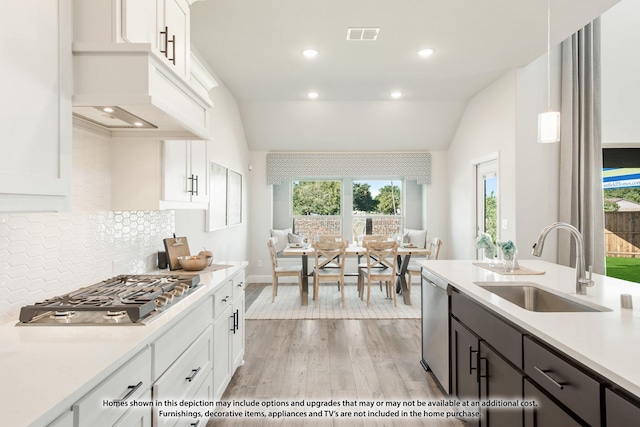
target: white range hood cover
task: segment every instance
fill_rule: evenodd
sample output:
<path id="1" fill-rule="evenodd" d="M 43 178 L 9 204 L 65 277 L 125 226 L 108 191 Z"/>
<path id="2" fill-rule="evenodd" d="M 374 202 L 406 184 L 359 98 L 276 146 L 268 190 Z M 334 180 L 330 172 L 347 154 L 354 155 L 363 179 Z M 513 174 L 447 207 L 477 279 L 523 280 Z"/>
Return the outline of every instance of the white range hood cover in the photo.
<path id="1" fill-rule="evenodd" d="M 76 118 L 109 130 L 113 138 L 209 139 L 209 110 L 213 105 L 208 96 L 208 87 L 201 87 L 202 78 L 192 79 L 195 85 L 189 84 L 152 52 L 150 44 L 130 44 L 104 45 L 82 44 L 77 43 L 73 45 L 74 59 L 74 82 L 73 109 Z M 105 117 L 96 107 L 102 108 L 106 106 L 118 108 L 116 110 L 145 121 L 149 126 L 130 126 L 127 120 Z"/>

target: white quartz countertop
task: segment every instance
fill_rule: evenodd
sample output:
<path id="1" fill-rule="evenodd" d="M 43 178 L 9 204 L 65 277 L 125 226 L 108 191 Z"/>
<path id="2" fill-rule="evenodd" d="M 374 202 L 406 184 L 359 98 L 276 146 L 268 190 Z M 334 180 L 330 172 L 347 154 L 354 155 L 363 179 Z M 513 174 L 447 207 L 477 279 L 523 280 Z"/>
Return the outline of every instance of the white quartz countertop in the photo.
<path id="1" fill-rule="evenodd" d="M 225 262 L 233 267 L 200 274 L 201 286 L 147 325 L 109 326 L 15 326 L 17 320 L 0 325 L 0 417 L 2 426 L 40 426 L 48 424 L 73 405 L 76 401 L 110 375 L 123 363 L 143 349 L 189 312 L 191 307 L 211 295 L 217 287 L 240 270 L 247 267 L 247 262 Z M 157 273 L 177 273 L 167 271 Z"/>
<path id="2" fill-rule="evenodd" d="M 546 273 L 541 275 L 503 275 L 473 265 L 473 261 L 419 261 L 420 265 L 449 283 L 468 296 L 588 367 L 637 396 L 640 396 L 640 284 L 594 274 L 595 287 L 589 287 L 585 296 L 575 294 L 575 269 L 539 260 L 520 260 L 521 266 Z M 604 312 L 578 312 L 566 313 L 534 312 L 522 309 L 473 283 L 485 281 L 523 281 L 532 282 L 557 293 L 568 294 L 569 298 L 612 309 Z M 635 310 L 620 309 L 620 294 L 632 294 Z"/>

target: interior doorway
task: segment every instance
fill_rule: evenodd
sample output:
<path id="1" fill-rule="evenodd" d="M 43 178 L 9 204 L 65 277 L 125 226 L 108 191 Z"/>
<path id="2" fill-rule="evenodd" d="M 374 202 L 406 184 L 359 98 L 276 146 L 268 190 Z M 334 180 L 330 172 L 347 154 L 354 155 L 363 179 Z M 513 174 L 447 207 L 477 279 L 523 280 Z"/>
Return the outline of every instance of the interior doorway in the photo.
<path id="1" fill-rule="evenodd" d="M 476 175 L 476 237 L 483 233 L 489 234 L 495 243 L 498 238 L 498 200 L 498 163 L 496 159 L 490 160 L 475 164 Z M 480 259 L 481 256 L 480 251 L 476 251 L 476 259 Z"/>

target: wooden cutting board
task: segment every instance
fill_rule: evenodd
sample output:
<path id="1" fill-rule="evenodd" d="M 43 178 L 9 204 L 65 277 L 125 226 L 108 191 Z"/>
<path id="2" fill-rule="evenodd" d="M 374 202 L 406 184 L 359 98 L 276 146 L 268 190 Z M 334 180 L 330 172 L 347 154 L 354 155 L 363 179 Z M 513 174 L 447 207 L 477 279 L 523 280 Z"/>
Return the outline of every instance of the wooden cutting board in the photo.
<path id="1" fill-rule="evenodd" d="M 170 270 L 182 269 L 177 258 L 183 256 L 187 256 L 191 255 L 187 239 L 186 237 L 177 237 L 173 238 L 166 238 L 163 240 Z"/>

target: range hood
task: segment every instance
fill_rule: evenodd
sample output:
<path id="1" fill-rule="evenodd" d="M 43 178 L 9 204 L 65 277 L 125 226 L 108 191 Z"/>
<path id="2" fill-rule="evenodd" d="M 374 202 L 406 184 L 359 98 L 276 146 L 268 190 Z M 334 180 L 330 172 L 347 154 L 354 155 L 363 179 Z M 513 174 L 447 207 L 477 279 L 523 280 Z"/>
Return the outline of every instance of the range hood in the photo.
<path id="1" fill-rule="evenodd" d="M 114 138 L 177 139 L 210 139 L 209 111 L 213 106 L 207 91 L 217 85 L 196 59 L 192 57 L 189 82 L 153 52 L 150 44 L 130 43 L 104 45 L 77 43 L 73 45 L 74 63 L 74 93 L 72 98 L 74 121 L 100 128 Z"/>

